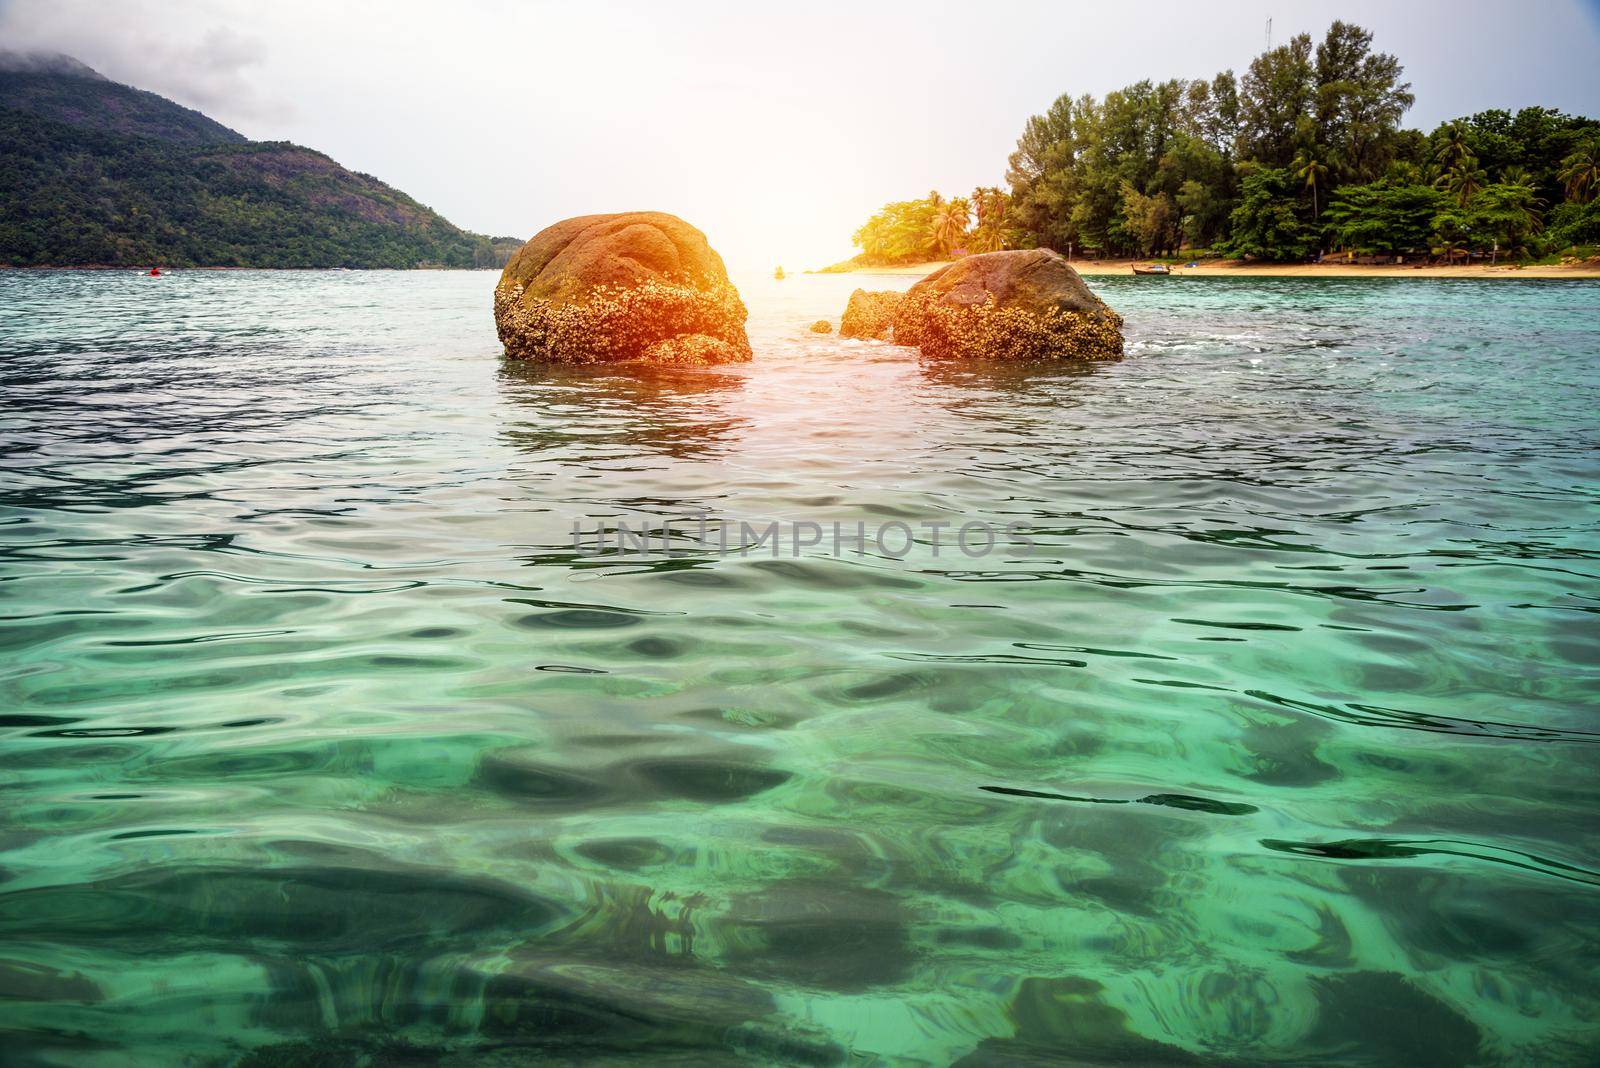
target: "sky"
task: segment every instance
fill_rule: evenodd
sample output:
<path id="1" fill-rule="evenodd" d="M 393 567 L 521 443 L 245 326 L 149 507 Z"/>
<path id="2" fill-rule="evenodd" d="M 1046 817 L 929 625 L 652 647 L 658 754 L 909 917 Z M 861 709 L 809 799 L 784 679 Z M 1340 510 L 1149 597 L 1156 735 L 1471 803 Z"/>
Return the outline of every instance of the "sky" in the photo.
<path id="1" fill-rule="evenodd" d="M 395 185 L 471 231 L 525 237 L 562 218 L 591 212 L 669 210 L 701 228 L 734 269 L 815 268 L 851 255 L 850 233 L 887 201 L 999 184 L 1023 123 L 1062 93 L 1101 95 L 1143 78 L 1208 77 L 1227 67 L 1240 73 L 1265 45 L 1305 31 L 1318 38 L 1335 17 L 1361 24 L 1404 63 L 1417 100 L 1405 122 L 1421 128 L 1486 108 L 1543 105 L 1600 118 L 1600 0 L 1512 4 L 1497 0 L 1308 3 L 1139 0 L 1096 3 L 847 3 L 763 4 L 686 1 L 600 3 L 480 2 L 185 0 L 0 0 L 0 48 L 66 52 L 111 77 L 191 106 L 255 139 L 296 141 Z"/>

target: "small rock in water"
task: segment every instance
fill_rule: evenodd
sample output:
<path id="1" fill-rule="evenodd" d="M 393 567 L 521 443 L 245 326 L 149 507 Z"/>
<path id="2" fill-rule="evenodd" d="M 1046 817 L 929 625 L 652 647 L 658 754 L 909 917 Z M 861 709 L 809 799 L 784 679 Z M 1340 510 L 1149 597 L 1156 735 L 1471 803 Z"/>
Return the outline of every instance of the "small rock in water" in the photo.
<path id="1" fill-rule="evenodd" d="M 679 364 L 748 361 L 752 356 L 744 325 L 747 312 L 720 258 L 700 231 L 674 216 L 656 211 L 578 217 L 554 224 L 533 237 L 509 261 L 495 290 L 494 311 L 498 333 L 509 358 L 561 363 L 659 362 Z"/>
<path id="2" fill-rule="evenodd" d="M 827 320 L 816 320 L 809 328 L 810 332 L 821 334 L 828 334 L 832 332 L 832 324 Z"/>
<path id="3" fill-rule="evenodd" d="M 1120 359 L 1123 354 L 1122 318 L 1091 292 L 1064 258 L 1050 250 L 1034 249 L 988 253 L 966 257 L 931 274 L 911 287 L 895 310 L 892 333 L 897 344 L 919 346 L 923 355 L 932 358 L 977 358 L 1007 360 L 1054 359 Z"/>
<path id="4" fill-rule="evenodd" d="M 840 337 L 879 340 L 888 340 L 896 310 L 904 294 L 892 291 L 867 291 L 857 288 L 850 296 L 841 320 Z"/>

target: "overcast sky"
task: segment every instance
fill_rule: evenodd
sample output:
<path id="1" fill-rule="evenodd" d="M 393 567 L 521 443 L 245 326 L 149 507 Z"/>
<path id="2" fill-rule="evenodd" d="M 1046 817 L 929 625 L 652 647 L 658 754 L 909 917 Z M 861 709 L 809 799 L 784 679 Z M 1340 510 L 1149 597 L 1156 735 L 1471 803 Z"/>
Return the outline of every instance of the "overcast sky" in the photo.
<path id="1" fill-rule="evenodd" d="M 937 189 L 953 194 L 1002 181 L 1006 158 L 1025 120 L 1063 92 L 1102 94 L 1142 78 L 1207 77 L 1224 68 L 1242 69 L 1264 47 L 1269 16 L 1275 43 L 1306 30 L 1318 37 L 1335 16 L 1372 28 L 1379 48 L 1399 55 L 1417 98 L 1406 123 L 1421 127 L 1486 108 L 1540 104 L 1600 117 L 1600 2 L 1221 3 L 1216 0 L 1005 3 L 698 3 L 469 3 L 123 0 L 0 0 L 0 48 L 65 51 L 107 75 L 197 108 L 253 138 L 295 140 L 392 183 L 470 230 L 524 237 L 558 219 L 583 213 L 641 209 L 671 210 L 703 229 L 733 266 L 806 268 L 850 255 L 849 233 L 878 205 Z"/>

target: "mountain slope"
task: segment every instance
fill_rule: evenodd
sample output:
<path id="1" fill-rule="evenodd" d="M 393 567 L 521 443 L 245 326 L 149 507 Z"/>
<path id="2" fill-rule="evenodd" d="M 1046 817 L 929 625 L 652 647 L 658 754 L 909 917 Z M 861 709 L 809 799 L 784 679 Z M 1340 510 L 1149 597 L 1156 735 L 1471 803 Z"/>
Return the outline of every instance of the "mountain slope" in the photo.
<path id="1" fill-rule="evenodd" d="M 285 142 L 253 142 L 205 116 L 153 94 L 111 82 L 65 57 L 54 57 L 51 69 L 0 69 L 0 265 L 146 265 L 272 267 L 343 267 L 492 266 L 502 261 L 512 239 L 492 239 L 460 230 L 435 212 L 375 178 L 347 170 L 322 153 Z"/>
<path id="2" fill-rule="evenodd" d="M 25 111 L 36 116 L 106 133 L 151 137 L 182 144 L 245 142 L 247 138 L 194 110 L 180 106 L 153 93 L 112 82 L 67 56 L 32 59 L 0 54 L 0 107 Z"/>

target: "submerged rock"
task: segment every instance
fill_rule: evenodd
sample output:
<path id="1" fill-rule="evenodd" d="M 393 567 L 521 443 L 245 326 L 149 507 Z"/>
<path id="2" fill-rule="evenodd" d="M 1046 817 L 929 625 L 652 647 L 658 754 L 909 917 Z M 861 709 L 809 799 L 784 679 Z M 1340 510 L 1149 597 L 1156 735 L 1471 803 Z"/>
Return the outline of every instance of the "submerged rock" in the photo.
<path id="1" fill-rule="evenodd" d="M 930 358 L 982 358 L 1002 360 L 1057 359 L 1118 359 L 1123 355 L 1122 318 L 1089 290 L 1065 259 L 1048 249 L 992 252 L 966 257 L 931 274 L 911 287 L 894 312 L 893 335 L 896 344 L 917 346 Z"/>
<path id="2" fill-rule="evenodd" d="M 747 312 L 720 259 L 700 231 L 672 215 L 654 211 L 578 217 L 559 222 L 535 235 L 508 261 L 495 291 L 494 310 L 498 333 L 508 358 L 577 364 L 631 361 L 690 364 L 748 361 L 752 355 L 744 327 Z"/>
<path id="3" fill-rule="evenodd" d="M 892 291 L 867 291 L 857 288 L 850 296 L 841 320 L 840 337 L 847 338 L 882 340 L 888 339 L 896 310 L 904 294 Z"/>
<path id="4" fill-rule="evenodd" d="M 827 320 L 818 320 L 810 325 L 809 330 L 814 333 L 823 334 L 828 334 L 832 332 L 832 324 Z"/>

